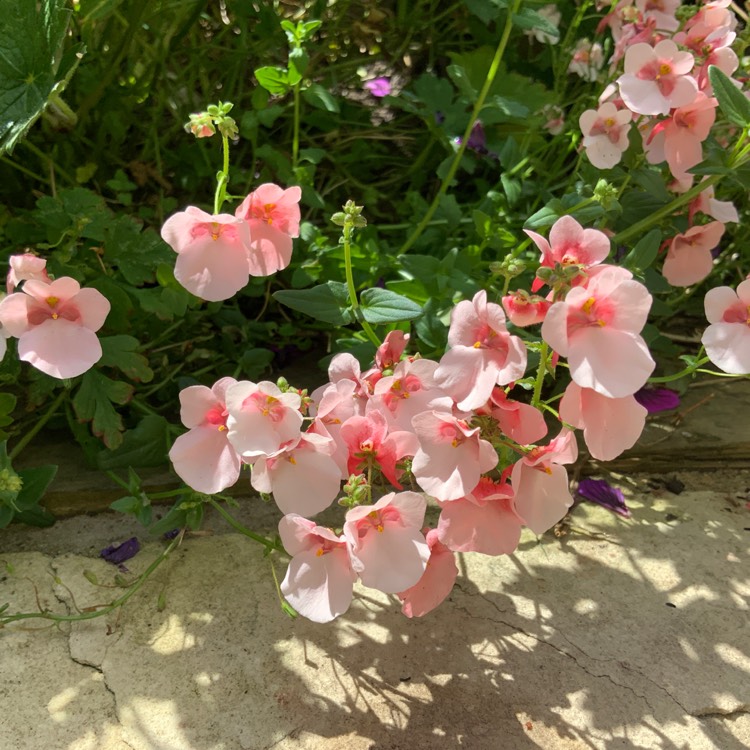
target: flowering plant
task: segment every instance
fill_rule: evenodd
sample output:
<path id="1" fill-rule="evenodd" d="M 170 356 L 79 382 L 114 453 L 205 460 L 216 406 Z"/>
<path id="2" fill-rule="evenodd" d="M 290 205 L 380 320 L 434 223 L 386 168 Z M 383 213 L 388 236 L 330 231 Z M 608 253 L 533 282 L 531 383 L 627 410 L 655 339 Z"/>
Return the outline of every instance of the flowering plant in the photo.
<path id="1" fill-rule="evenodd" d="M 466 2 L 466 10 L 497 31 L 495 52 L 453 53 L 446 79 L 427 72 L 399 93 L 387 78 L 368 75 L 363 85 L 380 108 L 421 120 L 449 153 L 439 166 L 431 204 L 410 190 L 405 223 L 381 226 L 381 232 L 408 230 L 401 245 L 391 244 L 366 217 L 373 192 L 362 186 L 367 210 L 350 199 L 329 218 L 341 231 L 337 243 L 312 222 L 309 212 L 329 206 L 315 187 L 322 154 L 300 147 L 301 105 L 333 107 L 310 72 L 307 48 L 323 28 L 318 21 L 281 22 L 289 47 L 286 66 L 257 68 L 254 109 L 237 124 L 226 101 L 191 114 L 186 129 L 203 142 L 221 141 L 221 159 L 210 212 L 193 204 L 169 214 L 151 239 L 156 260 L 109 253 L 111 228 L 102 225 L 104 282 L 84 272 L 88 287 L 59 272 L 77 249 L 53 244 L 11 257 L 7 296 L 0 304 L 2 332 L 17 341 L 17 356 L 49 377 L 63 387 L 6 459 L 0 523 L 24 517 L 23 482 L 9 463 L 60 408 L 78 440 L 129 494 L 113 505 L 151 523 L 150 497 L 134 469 L 161 461 L 167 444 L 172 467 L 185 486 L 159 494 L 177 498 L 175 506 L 151 531 L 200 526 L 204 507 L 213 507 L 245 534 L 291 558 L 278 590 L 296 612 L 323 623 L 347 611 L 355 581 L 399 596 L 406 617 L 426 615 L 449 595 L 457 574 L 455 553 L 512 554 L 524 525 L 540 535 L 562 520 L 574 502 L 567 469 L 583 450 L 598 461 L 609 461 L 636 444 L 647 420 L 650 384 L 676 381 L 714 365 L 719 376 L 750 375 L 749 296 L 738 225 L 732 241 L 724 241 L 728 223 L 740 225 L 738 206 L 713 194 L 720 188 L 733 196 L 750 157 L 750 107 L 738 69 L 736 17 L 725 0 L 693 6 L 625 0 L 611 3 L 593 29 L 586 16 L 594 2 L 544 7 L 515 0 L 489 4 Z M 282 326 L 267 327 L 267 349 L 253 345 L 251 328 L 272 304 L 289 322 L 285 336 L 297 340 L 307 315 L 334 340 L 327 382 L 310 391 L 301 383 L 261 379 Z M 228 193 L 237 182 L 229 150 L 242 134 L 256 145 L 259 125 L 292 96 L 291 160 L 277 184 L 269 167 L 240 196 Z M 184 431 L 135 391 L 153 377 L 160 348 L 131 336 L 130 317 L 146 314 L 170 324 L 154 336 L 163 348 L 185 320 L 192 334 L 180 344 L 183 357 L 150 393 L 186 376 L 178 395 Z M 240 527 L 221 501 L 238 481 L 272 497 L 283 515 L 275 540 Z M 653 355 L 675 355 L 673 344 L 659 330 L 707 282 L 702 348 L 677 367 Z M 555 75 L 554 90 L 510 67 L 532 51 L 537 64 Z M 207 342 L 204 368 L 190 350 L 219 331 L 229 339 L 218 357 Z M 115 406 L 131 400 L 144 414 L 127 431 Z M 97 452 L 79 422 L 89 422 L 110 450 Z M 473 188 L 477 199 L 459 205 L 453 181 Z M 264 299 L 255 321 L 246 316 L 248 300 Z M 123 222 L 120 235 L 141 238 L 139 227 Z M 472 209 L 470 237 L 461 226 L 463 209 Z M 560 183 L 542 179 L 548 159 Z M 436 240 L 460 243 L 441 255 Z M 147 337 L 154 332 L 154 320 L 142 321 Z M 328 510 L 336 503 L 345 510 L 335 519 Z M 609 505 L 625 515 L 624 500 Z M 114 380 L 113 369 L 134 381 Z"/>

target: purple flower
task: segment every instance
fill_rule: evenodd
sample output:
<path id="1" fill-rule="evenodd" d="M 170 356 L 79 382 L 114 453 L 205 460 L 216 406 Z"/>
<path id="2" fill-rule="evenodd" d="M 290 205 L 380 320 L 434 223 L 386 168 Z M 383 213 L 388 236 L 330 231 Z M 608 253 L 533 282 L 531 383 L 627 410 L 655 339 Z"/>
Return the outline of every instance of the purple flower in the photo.
<path id="1" fill-rule="evenodd" d="M 610 485 L 605 480 L 585 479 L 579 482 L 577 493 L 585 499 L 596 503 L 618 514 L 627 518 L 631 517 L 631 513 L 626 505 L 623 493 L 619 488 L 615 488 Z"/>
<path id="2" fill-rule="evenodd" d="M 391 93 L 391 85 L 389 79 L 382 77 L 365 82 L 363 86 L 375 97 L 381 98 L 387 96 Z"/>
<path id="3" fill-rule="evenodd" d="M 477 121 L 474 125 L 467 142 L 467 148 L 477 151 L 481 153 L 486 153 L 486 138 L 483 126 L 481 122 Z"/>
<path id="4" fill-rule="evenodd" d="M 647 409 L 648 413 L 651 414 L 677 408 L 680 404 L 680 398 L 677 392 L 667 388 L 659 388 L 645 386 L 638 391 L 634 395 L 637 402 Z"/>
<path id="5" fill-rule="evenodd" d="M 118 545 L 112 545 L 102 550 L 99 556 L 107 561 L 114 564 L 119 565 L 130 559 L 136 555 L 140 549 L 139 541 L 135 536 Z"/>

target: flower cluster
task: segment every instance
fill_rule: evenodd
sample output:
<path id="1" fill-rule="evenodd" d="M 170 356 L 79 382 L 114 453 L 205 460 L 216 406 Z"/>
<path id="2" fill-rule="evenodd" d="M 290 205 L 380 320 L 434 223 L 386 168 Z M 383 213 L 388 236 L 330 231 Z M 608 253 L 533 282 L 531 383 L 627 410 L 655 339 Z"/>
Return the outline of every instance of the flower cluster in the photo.
<path id="1" fill-rule="evenodd" d="M 300 187 L 283 188 L 267 182 L 248 195 L 233 214 L 209 214 L 193 206 L 170 217 L 162 227 L 162 237 L 178 255 L 174 271 L 176 280 L 194 295 L 208 301 L 220 301 L 228 299 L 245 287 L 251 276 L 267 276 L 288 266 L 292 253 L 292 239 L 299 236 L 300 211 L 298 205 L 301 195 Z"/>

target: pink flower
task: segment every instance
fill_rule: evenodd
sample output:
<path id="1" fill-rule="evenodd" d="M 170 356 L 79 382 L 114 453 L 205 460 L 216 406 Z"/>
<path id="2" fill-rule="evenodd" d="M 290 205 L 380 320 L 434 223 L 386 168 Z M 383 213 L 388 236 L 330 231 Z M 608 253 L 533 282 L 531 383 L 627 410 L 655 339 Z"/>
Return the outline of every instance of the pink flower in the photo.
<path id="1" fill-rule="evenodd" d="M 642 387 L 655 368 L 655 364 L 643 339 L 638 334 L 646 322 L 652 299 L 646 287 L 634 280 L 628 271 L 618 267 L 604 266 L 583 286 L 575 287 L 568 292 L 565 299 L 552 305 L 542 326 L 542 337 L 558 354 L 567 357 L 572 379 L 581 387 L 592 388 L 605 396 L 616 398 L 630 395 Z"/>
<path id="2" fill-rule="evenodd" d="M 291 259 L 293 246 L 292 239 L 299 236 L 300 211 L 298 203 L 301 197 L 301 188 L 296 186 L 284 189 L 272 183 L 264 183 L 248 195 L 236 210 L 236 217 L 248 221 L 251 237 L 249 263 L 249 273 L 253 276 L 268 276 L 288 266 Z"/>
<path id="3" fill-rule="evenodd" d="M 375 355 L 375 361 L 377 368 L 381 370 L 392 369 L 398 364 L 411 336 L 398 329 L 395 329 L 387 334 L 384 341 L 378 348 Z"/>
<path id="4" fill-rule="evenodd" d="M 347 512 L 344 527 L 344 536 L 347 542 L 353 567 L 364 585 L 389 593 L 403 592 L 416 584 L 424 573 L 430 554 L 428 545 L 421 531 L 426 508 L 426 499 L 420 494 L 410 491 L 399 493 L 389 493 L 373 505 L 355 507 Z"/>
<path id="5" fill-rule="evenodd" d="M 9 261 L 10 268 L 6 280 L 6 288 L 7 294 L 12 294 L 16 286 L 23 281 L 30 280 L 37 280 L 49 284 L 51 280 L 46 270 L 46 260 L 29 253 L 10 256 Z"/>
<path id="6" fill-rule="evenodd" d="M 524 290 L 517 290 L 507 295 L 502 298 L 502 305 L 511 323 L 519 327 L 525 327 L 542 322 L 551 304 L 548 300 L 534 294 L 530 295 Z"/>
<path id="7" fill-rule="evenodd" d="M 582 388 L 572 381 L 568 386 L 560 404 L 559 411 L 560 419 L 571 426 L 582 429 L 586 446 L 594 459 L 606 461 L 612 460 L 634 445 L 642 433 L 648 411 L 631 395 L 620 398 L 608 398 L 589 388 Z"/>
<path id="8" fill-rule="evenodd" d="M 725 372 L 732 374 L 750 374 L 750 278 L 738 284 L 736 292 L 729 287 L 719 287 L 712 289 L 706 294 L 704 303 L 706 316 L 710 324 L 704 333 L 701 341 L 711 362 Z"/>
<path id="9" fill-rule="evenodd" d="M 343 537 L 337 537 L 332 531 L 296 514 L 288 514 L 279 522 L 279 532 L 284 548 L 293 557 L 280 587 L 283 595 L 296 611 L 314 622 L 326 623 L 347 611 L 351 603 L 354 583 L 356 579 L 350 560 L 347 546 Z"/>
<path id="10" fill-rule="evenodd" d="M 469 410 L 485 404 L 495 384 L 504 385 L 523 377 L 527 360 L 526 348 L 521 338 L 508 334 L 502 307 L 494 303 L 487 303 L 487 292 L 481 289 L 470 302 L 465 299 L 457 304 L 452 313 L 448 339 L 449 350 L 443 356 L 435 373 L 435 382 L 456 401 L 459 409 Z"/>
<path id="11" fill-rule="evenodd" d="M 25 281 L 22 292 L 10 294 L 0 302 L 0 324 L 10 336 L 18 337 L 18 357 L 52 377 L 71 378 L 86 372 L 102 357 L 102 349 L 95 332 L 101 328 L 110 310 L 110 303 L 99 291 L 90 288 L 82 289 L 77 281 L 69 277 L 61 277 L 50 283 L 32 279 Z"/>
<path id="12" fill-rule="evenodd" d="M 674 286 L 686 287 L 701 281 L 709 275 L 713 267 L 713 260 L 711 252 L 718 244 L 724 232 L 725 227 L 721 222 L 715 221 L 705 225 L 692 227 L 682 234 L 678 234 L 672 241 L 663 265 L 662 272 L 667 281 Z"/>
<path id="13" fill-rule="evenodd" d="M 252 459 L 262 456 L 271 457 L 290 444 L 295 444 L 300 440 L 303 417 L 299 410 L 301 402 L 299 394 L 290 392 L 282 393 L 276 385 L 269 381 L 262 381 L 257 384 L 249 381 L 240 381 L 228 387 L 226 393 L 226 407 L 229 414 L 226 423 L 229 441 L 236 451 L 245 458 Z"/>
<path id="14" fill-rule="evenodd" d="M 642 43 L 632 44 L 625 53 L 624 74 L 617 79 L 620 89 L 620 94 L 626 106 L 635 113 L 650 115 L 668 114 L 671 109 L 689 104 L 695 97 L 698 87 L 694 79 L 688 75 L 694 64 L 694 57 L 688 52 L 681 52 L 673 41 L 665 39 L 659 42 L 652 48 L 650 44 Z"/>
<path id="15" fill-rule="evenodd" d="M 413 455 L 417 448 L 417 440 L 411 432 L 401 431 L 388 432 L 388 425 L 384 416 L 379 411 L 373 411 L 363 416 L 352 416 L 341 426 L 341 438 L 348 447 L 348 459 L 347 470 L 349 474 L 362 472 L 368 465 L 375 465 L 395 488 L 401 489 L 398 479 L 401 473 L 396 464 L 404 457 Z"/>
<path id="16" fill-rule="evenodd" d="M 399 598 L 403 601 L 402 612 L 407 617 L 421 617 L 433 610 L 447 598 L 453 588 L 458 572 L 453 552 L 440 542 L 436 529 L 427 531 L 426 539 L 430 552 L 430 556 L 424 573 L 417 583 L 409 589 L 398 593 Z"/>
<path id="17" fill-rule="evenodd" d="M 491 414 L 497 421 L 503 433 L 520 445 L 527 445 L 535 443 L 547 434 L 547 426 L 541 412 L 529 404 L 509 399 L 502 389 L 495 388 L 491 396 Z"/>
<path id="18" fill-rule="evenodd" d="M 648 162 L 656 164 L 666 160 L 675 179 L 688 186 L 692 183 L 693 177 L 687 171 L 698 164 L 703 158 L 702 143 L 708 136 L 715 119 L 716 99 L 706 97 L 702 92 L 698 92 L 695 99 L 690 103 L 674 110 L 671 117 L 655 126 L 651 131 L 645 146 Z"/>
<path id="19" fill-rule="evenodd" d="M 389 79 L 384 77 L 380 77 L 366 82 L 362 86 L 371 93 L 374 97 L 381 98 L 387 96 L 391 93 L 391 85 Z"/>
<path id="20" fill-rule="evenodd" d="M 512 466 L 511 481 L 514 491 L 514 503 L 516 512 L 534 533 L 542 534 L 563 518 L 574 500 L 569 490 L 567 472 L 562 464 L 574 463 L 578 454 L 574 433 L 566 429 L 562 429 L 559 435 L 546 446 L 535 448 Z"/>
<path id="21" fill-rule="evenodd" d="M 583 144 L 590 162 L 599 169 L 610 169 L 620 162 L 622 155 L 627 149 L 629 145 L 628 135 L 631 128 L 632 113 L 626 109 L 618 110 L 612 102 L 603 103 L 597 110 L 587 110 L 580 115 L 579 123 L 583 136 Z"/>
<path id="22" fill-rule="evenodd" d="M 724 224 L 739 221 L 737 210 L 731 201 L 719 201 L 714 198 L 714 189 L 712 185 L 703 190 L 689 205 L 688 220 L 691 225 L 693 225 L 695 213 L 703 213 Z"/>
<path id="23" fill-rule="evenodd" d="M 589 39 L 584 38 L 577 41 L 572 58 L 568 67 L 568 73 L 575 73 L 585 80 L 593 82 L 597 79 L 598 75 L 604 64 L 604 55 L 602 46 L 597 42 L 592 44 Z"/>
<path id="24" fill-rule="evenodd" d="M 680 6 L 681 0 L 636 0 L 636 7 L 642 13 L 645 22 L 652 22 L 657 30 L 662 31 L 675 32 L 679 26 L 679 22 L 675 16 L 676 9 Z"/>
<path id="25" fill-rule="evenodd" d="M 180 284 L 197 297 L 210 301 L 220 301 L 230 298 L 246 285 L 249 279 L 249 257 L 250 235 L 248 224 L 228 214 L 211 215 L 191 205 L 183 212 L 179 212 L 171 216 L 162 227 L 161 236 L 178 255 L 174 271 L 175 277 Z"/>
<path id="26" fill-rule="evenodd" d="M 250 484 L 259 492 L 273 493 L 275 502 L 283 513 L 297 513 L 307 516 L 314 515 L 328 508 L 337 496 L 341 486 L 341 471 L 331 455 L 335 447 L 331 439 L 315 433 L 303 433 L 299 442 L 286 448 L 272 457 L 259 456 L 253 465 Z"/>
<path id="27" fill-rule="evenodd" d="M 421 488 L 439 500 L 453 500 L 463 497 L 477 485 L 481 474 L 493 469 L 498 464 L 498 457 L 491 443 L 480 438 L 480 428 L 470 428 L 466 422 L 448 413 L 429 411 L 414 417 L 412 424 L 419 441 L 419 447 L 412 462 L 412 473 Z"/>
<path id="28" fill-rule="evenodd" d="M 434 373 L 438 366 L 436 362 L 426 359 L 416 359 L 412 361 L 405 360 L 396 365 L 392 375 L 383 377 L 375 384 L 373 395 L 367 405 L 367 413 L 376 410 L 383 414 L 391 430 L 412 430 L 412 418 L 427 410 L 440 410 L 451 411 L 453 404 L 452 399 L 435 384 Z"/>
<path id="29" fill-rule="evenodd" d="M 453 551 L 464 552 L 470 551 L 490 555 L 511 554 L 517 548 L 520 538 L 523 522 L 516 512 L 513 503 L 513 490 L 510 485 L 497 483 L 488 478 L 483 477 L 473 491 L 463 498 L 447 502 L 441 502 L 441 513 L 437 530 L 441 542 Z"/>
<path id="30" fill-rule="evenodd" d="M 210 388 L 200 385 L 187 387 L 180 392 L 181 420 L 190 430 L 176 439 L 168 455 L 179 477 L 194 490 L 207 494 L 217 493 L 235 484 L 239 478 L 242 460 L 228 440 L 226 425 L 228 414 L 225 404 L 226 389 L 237 382 L 234 378 L 227 377 L 219 380 Z"/>
<path id="31" fill-rule="evenodd" d="M 542 254 L 540 263 L 542 267 L 554 268 L 557 263 L 563 266 L 578 265 L 584 270 L 600 263 L 606 258 L 610 250 L 610 240 L 603 232 L 593 229 L 585 229 L 573 217 L 566 215 L 557 220 L 550 229 L 549 241 L 537 233 L 530 230 L 524 230 L 537 246 Z M 536 291 L 544 283 L 538 278 L 532 283 L 532 291 Z"/>

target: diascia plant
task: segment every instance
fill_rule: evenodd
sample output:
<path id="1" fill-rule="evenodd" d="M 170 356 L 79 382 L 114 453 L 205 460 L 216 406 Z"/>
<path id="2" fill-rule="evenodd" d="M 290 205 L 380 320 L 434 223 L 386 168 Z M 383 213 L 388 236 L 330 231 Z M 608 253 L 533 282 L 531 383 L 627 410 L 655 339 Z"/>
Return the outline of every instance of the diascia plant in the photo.
<path id="1" fill-rule="evenodd" d="M 708 362 L 732 377 L 750 375 L 749 291 L 744 269 L 734 285 L 719 284 L 705 295 L 706 328 L 698 355 L 686 355 L 682 371 L 655 377 L 656 295 L 675 285 L 690 295 L 735 249 L 719 247 L 727 224 L 740 218 L 733 204 L 715 199 L 714 187 L 744 168 L 750 158 L 750 105 L 736 73 L 736 19 L 725 0 L 679 9 L 680 4 L 621 0 L 608 6 L 594 42 L 574 36 L 592 2 L 581 2 L 564 36 L 564 17 L 553 7 L 536 11 L 516 0 L 477 13 L 499 21 L 500 42 L 480 88 L 459 62 L 449 73 L 463 99 L 441 94 L 447 113 L 407 103 L 413 113 L 429 113 L 431 127 L 456 117 L 463 101 L 464 133 L 454 138 L 434 197 L 399 249 L 401 270 L 438 210 L 450 204 L 451 183 L 465 166 L 466 149 L 492 159 L 491 111 L 514 107 L 492 91 L 515 24 L 529 32 L 527 44 L 563 48 L 551 56 L 558 76 L 577 76 L 597 92 L 537 112 L 546 132 L 558 131 L 579 147 L 566 192 L 521 221 L 525 234 L 501 226 L 502 214 L 472 216 L 486 247 L 505 246 L 472 293 L 448 294 L 442 323 L 434 311 L 439 300 L 414 300 L 388 286 L 358 284 L 354 271 L 355 242 L 367 226 L 364 208 L 350 200 L 330 218 L 341 231 L 338 247 L 344 279 L 273 293 L 277 302 L 333 326 L 357 326 L 356 342 L 368 344 L 375 357 L 364 366 L 350 351 L 337 352 L 328 364 L 328 381 L 311 392 L 286 380 L 238 379 L 236 371 L 180 391 L 180 417 L 186 430 L 170 443 L 169 459 L 185 486 L 174 510 L 156 528 L 199 524 L 203 505 L 211 505 L 247 536 L 291 558 L 279 588 L 287 608 L 317 622 L 329 622 L 349 608 L 356 582 L 399 597 L 406 617 L 424 616 L 448 597 L 457 575 L 456 553 L 513 554 L 524 526 L 541 535 L 563 519 L 574 502 L 567 469 L 584 449 L 594 460 L 611 460 L 637 442 L 656 397 L 648 387 L 704 371 Z M 221 138 L 222 158 L 211 211 L 190 205 L 166 218 L 160 234 L 174 252 L 174 280 L 200 304 L 228 302 L 254 278 L 270 276 L 290 266 L 301 230 L 303 186 L 261 182 L 246 195 L 230 196 L 230 145 L 238 133 L 227 102 L 191 115 L 188 129 L 199 139 Z M 103 295 L 67 277 L 51 278 L 42 259 L 28 254 L 12 258 L 7 297 L 0 304 L 2 331 L 18 340 L 18 357 L 55 378 L 72 378 L 90 370 L 103 354 L 97 335 L 110 307 Z M 284 22 L 291 49 L 287 68 L 258 68 L 259 84 L 277 96 L 294 96 L 293 165 L 299 171 L 300 93 L 308 88 L 306 44 L 320 24 Z M 219 500 L 239 481 L 272 498 L 281 512 L 278 543 L 240 526 Z M 119 508 L 148 517 L 138 479 L 132 474 Z M 6 502 L 11 508 L 23 484 L 7 463 Z M 435 321 L 448 325 L 444 346 L 428 346 Z M 504 172 L 502 184 L 510 203 L 517 177 Z M 626 516 L 624 501 L 616 496 L 601 502 Z M 526 155 L 507 171 L 522 175 Z M 427 522 L 428 505 L 438 513 L 436 522 Z"/>

